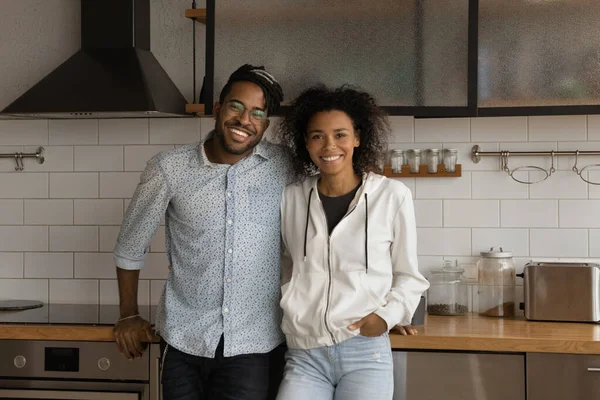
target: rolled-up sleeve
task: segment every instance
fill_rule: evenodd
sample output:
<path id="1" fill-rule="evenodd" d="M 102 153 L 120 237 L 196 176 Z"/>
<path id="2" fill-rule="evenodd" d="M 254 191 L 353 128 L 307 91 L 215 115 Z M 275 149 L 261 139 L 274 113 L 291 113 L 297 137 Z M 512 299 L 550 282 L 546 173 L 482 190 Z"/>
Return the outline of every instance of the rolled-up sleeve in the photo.
<path id="1" fill-rule="evenodd" d="M 142 175 L 126 213 L 113 253 L 115 264 L 121 269 L 134 270 L 143 268 L 145 256 L 148 250 L 151 241 L 158 228 L 168 206 L 171 196 L 171 189 L 159 162 L 159 158 L 155 155 L 148 163 Z"/>

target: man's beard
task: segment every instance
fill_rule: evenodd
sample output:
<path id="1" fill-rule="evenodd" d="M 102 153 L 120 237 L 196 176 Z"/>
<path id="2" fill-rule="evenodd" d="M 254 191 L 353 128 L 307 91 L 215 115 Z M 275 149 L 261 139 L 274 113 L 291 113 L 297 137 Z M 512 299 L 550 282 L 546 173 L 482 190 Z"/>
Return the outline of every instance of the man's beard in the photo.
<path id="1" fill-rule="evenodd" d="M 215 135 L 224 149 L 229 153 L 235 155 L 242 155 L 251 150 L 258 144 L 260 140 L 256 140 L 257 133 L 252 129 L 247 128 L 238 122 L 234 124 L 233 123 L 229 124 L 225 123 L 225 128 L 229 128 L 244 127 L 245 130 L 252 132 L 253 136 L 252 137 L 253 140 L 249 141 L 243 148 L 234 148 L 226 141 L 224 132 L 219 121 L 216 121 L 215 128 Z"/>

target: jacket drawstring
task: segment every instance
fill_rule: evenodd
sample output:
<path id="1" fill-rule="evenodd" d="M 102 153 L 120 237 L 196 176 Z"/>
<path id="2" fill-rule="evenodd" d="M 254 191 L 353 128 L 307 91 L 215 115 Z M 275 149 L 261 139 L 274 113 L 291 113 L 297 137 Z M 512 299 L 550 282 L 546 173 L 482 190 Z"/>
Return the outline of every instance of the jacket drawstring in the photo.
<path id="1" fill-rule="evenodd" d="M 305 232 L 304 239 L 304 262 L 306 261 L 307 249 L 307 237 L 309 220 L 310 212 L 310 208 L 312 193 L 314 189 L 312 187 L 309 193 L 308 204 L 306 218 Z"/>
<path id="2" fill-rule="evenodd" d="M 364 196 L 365 198 L 365 253 L 366 269 L 366 273 L 368 273 L 368 203 L 367 194 L 366 192 Z"/>

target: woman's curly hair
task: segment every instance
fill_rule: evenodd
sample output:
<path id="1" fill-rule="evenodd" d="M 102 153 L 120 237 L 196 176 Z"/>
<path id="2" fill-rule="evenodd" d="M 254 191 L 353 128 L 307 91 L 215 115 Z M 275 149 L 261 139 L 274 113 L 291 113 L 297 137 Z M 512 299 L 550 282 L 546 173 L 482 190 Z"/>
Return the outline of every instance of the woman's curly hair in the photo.
<path id="1" fill-rule="evenodd" d="M 366 92 L 358 91 L 347 85 L 334 89 L 330 89 L 322 85 L 318 85 L 308 89 L 298 96 L 292 105 L 291 111 L 285 116 L 279 126 L 278 134 L 281 141 L 292 149 L 294 170 L 298 179 L 300 180 L 317 172 L 317 168 L 311 159 L 306 147 L 306 139 L 307 127 L 310 120 L 316 113 L 338 110 L 343 112 L 352 120 L 354 129 L 360 136 L 360 146 L 354 149 L 352 161 L 355 172 L 359 174 L 376 169 L 385 151 L 390 129 L 387 117 L 377 105 L 373 97 Z"/>

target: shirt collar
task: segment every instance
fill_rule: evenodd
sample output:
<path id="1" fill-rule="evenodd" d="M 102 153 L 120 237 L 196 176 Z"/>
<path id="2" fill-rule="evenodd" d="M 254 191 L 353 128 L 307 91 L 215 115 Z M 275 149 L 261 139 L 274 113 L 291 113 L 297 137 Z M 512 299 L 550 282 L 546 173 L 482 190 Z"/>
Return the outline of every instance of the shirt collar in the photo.
<path id="1" fill-rule="evenodd" d="M 246 159 L 254 155 L 257 155 L 267 160 L 269 160 L 272 156 L 272 152 L 269 145 L 265 144 L 266 139 L 263 137 L 261 140 L 254 148 L 250 154 Z M 213 166 L 216 164 L 211 162 L 206 155 L 204 146 L 205 142 L 211 138 L 215 133 L 214 129 L 209 132 L 204 140 L 199 143 L 198 148 L 198 154 L 201 165 L 206 166 Z"/>

